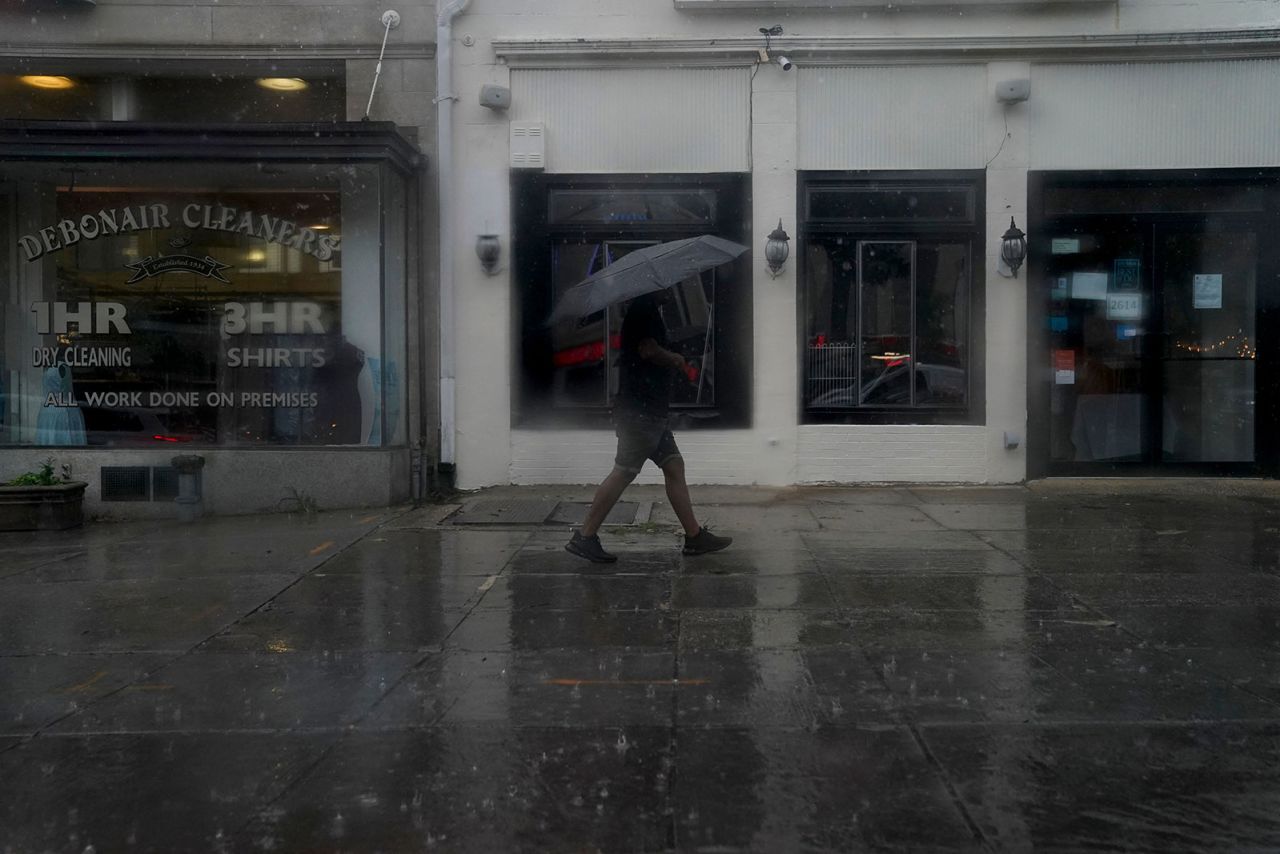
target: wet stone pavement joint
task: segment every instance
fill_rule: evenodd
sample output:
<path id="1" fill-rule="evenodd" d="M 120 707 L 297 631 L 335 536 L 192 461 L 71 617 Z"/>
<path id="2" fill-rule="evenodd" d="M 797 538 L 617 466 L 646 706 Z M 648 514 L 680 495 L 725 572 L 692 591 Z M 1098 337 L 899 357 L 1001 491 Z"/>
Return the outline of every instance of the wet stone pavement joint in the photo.
<path id="1" fill-rule="evenodd" d="M 1280 849 L 1280 502 L 1264 495 L 1076 494 L 1018 488 L 694 490 L 704 521 L 737 538 L 731 551 L 686 559 L 661 491 L 638 487 L 627 498 L 653 506 L 647 522 L 604 530 L 620 562 L 599 568 L 564 553 L 565 526 L 454 526 L 447 521 L 461 506 L 208 520 L 195 524 L 93 524 L 73 533 L 0 535 L 0 852 L 477 851 L 1272 851 Z M 589 492 L 497 490 L 490 497 L 585 501 Z"/>

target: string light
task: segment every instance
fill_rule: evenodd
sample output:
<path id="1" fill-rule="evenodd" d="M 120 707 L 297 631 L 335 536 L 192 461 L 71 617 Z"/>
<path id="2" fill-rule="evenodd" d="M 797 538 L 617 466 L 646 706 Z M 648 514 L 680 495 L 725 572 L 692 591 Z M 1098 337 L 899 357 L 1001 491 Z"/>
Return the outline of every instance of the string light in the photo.
<path id="1" fill-rule="evenodd" d="M 1257 352 L 1247 336 L 1240 336 L 1237 344 L 1238 335 L 1229 335 L 1216 342 L 1208 344 L 1190 344 L 1179 341 L 1174 346 L 1178 349 L 1197 354 L 1210 354 L 1234 345 L 1237 357 L 1256 360 Z"/>

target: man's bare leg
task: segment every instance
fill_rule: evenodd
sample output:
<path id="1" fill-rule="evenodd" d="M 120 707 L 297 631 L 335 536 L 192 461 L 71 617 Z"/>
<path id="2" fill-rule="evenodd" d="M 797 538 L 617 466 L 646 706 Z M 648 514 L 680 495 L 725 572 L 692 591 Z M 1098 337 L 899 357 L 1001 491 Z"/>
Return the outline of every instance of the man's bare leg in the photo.
<path id="1" fill-rule="evenodd" d="M 685 477 L 685 469 L 683 459 L 675 456 L 662 467 L 668 499 L 687 536 L 694 537 L 701 530 L 695 516 Z"/>
<path id="2" fill-rule="evenodd" d="M 615 467 L 598 488 L 593 498 L 592 504 L 580 529 L 581 536 L 594 537 L 626 488 L 634 480 L 635 475 Z"/>

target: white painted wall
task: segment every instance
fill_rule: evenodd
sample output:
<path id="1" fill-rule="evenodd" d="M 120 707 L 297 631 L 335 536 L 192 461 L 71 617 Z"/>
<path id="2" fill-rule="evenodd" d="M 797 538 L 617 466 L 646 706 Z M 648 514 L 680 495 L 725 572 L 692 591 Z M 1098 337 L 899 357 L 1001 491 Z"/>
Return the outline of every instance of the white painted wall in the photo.
<path id="1" fill-rule="evenodd" d="M 1167 169 L 1209 167 L 1242 167 L 1280 164 L 1280 113 L 1275 104 L 1280 87 L 1280 59 L 1238 61 L 1036 65 L 1033 98 L 1028 104 L 1032 136 L 1031 158 L 1035 169 Z"/>
<path id="2" fill-rule="evenodd" d="M 985 64 L 975 63 L 966 65 L 819 67 L 799 69 L 799 168 L 809 170 L 896 169 L 979 169 L 990 154 L 983 131 L 989 120 Z"/>
<path id="3" fill-rule="evenodd" d="M 751 429 L 679 434 L 693 482 L 777 484 L 840 481 L 1017 482 L 1026 476 L 1026 278 L 1004 278 L 997 265 L 999 239 L 1012 216 L 1027 223 L 1027 169 L 1060 168 L 1087 160 L 1089 168 L 1274 164 L 1280 131 L 1265 95 L 1278 90 L 1271 61 L 1092 65 L 1062 61 L 1039 65 L 918 50 L 886 61 L 870 54 L 784 72 L 773 64 L 753 70 L 743 55 L 688 47 L 698 41 L 754 38 L 758 26 L 781 22 L 790 40 L 842 37 L 874 40 L 879 49 L 901 39 L 1124 35 L 1157 31 L 1280 25 L 1280 5 L 1268 0 L 1138 0 L 1019 8 L 775 9 L 692 11 L 668 0 L 560 0 L 532 4 L 519 0 L 476 0 L 455 25 L 458 138 L 457 198 L 464 200 L 458 232 L 458 485 L 466 489 L 501 483 L 581 483 L 599 480 L 610 468 L 615 438 L 607 431 L 511 430 L 510 277 L 485 278 L 473 258 L 481 221 L 509 221 L 508 121 L 547 121 L 548 167 L 553 172 L 746 171 L 750 172 L 755 327 L 754 410 Z M 969 169 L 987 167 L 986 311 L 978 326 L 985 330 L 986 422 L 984 426 L 798 426 L 795 253 L 796 169 Z M 779 279 L 768 277 L 762 259 L 763 240 L 780 218 L 793 237 L 792 259 Z M 515 70 L 501 63 L 492 43 L 539 39 L 566 45 L 548 59 L 523 53 Z M 1004 109 L 994 100 L 994 83 L 1012 75 L 1033 79 L 1031 103 Z M 511 85 L 515 101 L 508 116 L 478 107 L 475 97 L 484 81 Z M 1220 145 L 1225 110 L 1249 141 Z M 1243 93 L 1252 112 L 1241 122 L 1235 93 Z M 1018 450 L 1003 447 L 1006 430 L 1024 439 Z M 1147 152 L 1147 159 L 1105 153 L 1113 146 L 1120 152 Z M 1196 108 L 1177 108 L 1185 94 Z M 1191 127 L 1209 119 L 1219 127 Z"/>
<path id="4" fill-rule="evenodd" d="M 546 172 L 635 173 L 647 171 L 682 173 L 742 172 L 748 169 L 747 129 L 751 120 L 748 113 L 749 71 L 745 68 L 618 68 L 610 69 L 526 69 L 513 71 L 511 121 L 538 121 L 546 124 Z"/>

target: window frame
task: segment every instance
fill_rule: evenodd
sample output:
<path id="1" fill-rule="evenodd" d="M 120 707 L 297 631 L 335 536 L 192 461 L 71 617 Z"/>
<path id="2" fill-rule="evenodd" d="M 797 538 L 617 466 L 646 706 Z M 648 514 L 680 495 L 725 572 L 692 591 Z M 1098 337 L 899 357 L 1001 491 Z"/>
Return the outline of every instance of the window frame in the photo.
<path id="1" fill-rule="evenodd" d="M 550 280 L 550 249 L 552 243 L 585 242 L 669 241 L 710 232 L 748 245 L 750 205 L 750 176 L 740 173 L 657 174 L 551 173 L 514 173 L 512 177 L 512 259 L 510 331 L 513 340 L 510 391 L 512 427 L 518 429 L 609 428 L 612 423 L 609 401 L 600 406 L 572 405 L 552 408 L 544 405 L 549 389 L 538 382 L 540 369 L 531 366 L 541 351 L 536 345 L 543 317 L 533 317 L 539 306 L 525 292 L 535 281 Z M 727 318 L 717 309 L 714 337 L 717 352 L 738 334 L 735 324 L 750 331 L 734 350 L 741 355 L 741 371 L 728 378 L 718 375 L 716 405 L 671 403 L 671 416 L 680 429 L 742 429 L 751 425 L 754 333 L 748 254 L 716 270 L 716 298 L 733 288 L 745 298 Z M 647 192 L 715 190 L 715 220 L 713 225 L 635 222 L 599 223 L 552 223 L 549 216 L 553 191 L 569 188 L 577 191 L 642 190 Z M 724 285 L 726 275 L 737 285 Z"/>
<path id="2" fill-rule="evenodd" d="M 797 241 L 797 409 L 800 424 L 897 424 L 981 426 L 985 424 L 985 293 L 986 257 L 985 170 L 915 171 L 864 171 L 802 171 L 797 173 L 798 236 Z M 806 400 L 809 331 L 807 322 L 810 299 L 806 249 L 811 239 L 838 236 L 858 243 L 908 241 L 916 244 L 945 241 L 967 240 L 970 251 L 970 273 L 967 321 L 967 401 L 963 407 L 889 406 L 809 407 Z M 892 189 L 954 189 L 961 186 L 972 190 L 971 220 L 930 220 L 921 222 L 866 220 L 809 219 L 809 194 L 816 189 L 869 188 L 876 186 Z M 912 337 L 915 344 L 914 306 L 918 292 L 913 267 L 912 310 Z M 858 314 L 859 336 L 863 318 Z"/>
<path id="3" fill-rule="evenodd" d="M 415 339 L 417 323 L 409 314 L 410 281 L 421 280 L 422 254 L 411 237 L 421 225 L 421 195 L 419 180 L 427 158 L 390 122 L 296 123 L 187 126 L 125 122 L 104 124 L 93 122 L 0 120 L 0 162 L 87 163 L 103 166 L 214 162 L 233 165 L 367 166 L 376 170 L 380 199 L 386 199 L 392 182 L 401 183 L 405 205 L 393 231 L 387 227 L 391 219 L 385 210 L 378 212 L 379 252 L 376 273 L 379 291 L 378 324 L 381 346 L 378 354 L 380 366 L 378 444 L 192 442 L 185 447 L 202 450 L 305 452 L 328 450 L 375 452 L 407 447 L 419 426 L 413 421 L 410 358 L 418 345 Z M 402 325 L 402 373 L 396 377 L 397 425 L 391 425 L 387 357 L 387 331 L 391 323 Z M 392 281 L 388 277 L 388 250 L 397 244 L 404 253 L 403 274 Z M 405 312 L 398 320 L 387 316 L 387 298 L 393 288 Z M 0 435 L 0 450 L 55 446 L 10 442 Z M 102 446 L 64 445 L 67 449 L 115 451 Z M 17 212 L 16 204 L 0 192 L 0 207 L 11 206 L 11 215 Z M 8 251 L 16 264 L 16 248 L 12 245 Z M 121 451 L 146 450 L 130 447 Z"/>

